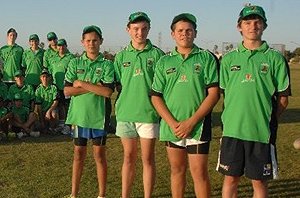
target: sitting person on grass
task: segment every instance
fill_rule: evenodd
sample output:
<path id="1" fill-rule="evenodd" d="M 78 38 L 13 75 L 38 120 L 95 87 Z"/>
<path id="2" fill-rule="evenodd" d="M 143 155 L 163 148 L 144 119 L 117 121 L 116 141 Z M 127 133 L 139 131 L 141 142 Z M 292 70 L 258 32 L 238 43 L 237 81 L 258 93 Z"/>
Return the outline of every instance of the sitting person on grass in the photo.
<path id="1" fill-rule="evenodd" d="M 44 132 L 57 133 L 58 121 L 59 123 L 57 107 L 58 105 L 58 94 L 56 86 L 50 83 L 51 77 L 51 75 L 47 69 L 43 69 L 41 73 L 40 78 L 41 83 L 37 88 L 35 92 L 36 101 L 35 105 L 35 109 L 39 117 L 40 130 Z"/>

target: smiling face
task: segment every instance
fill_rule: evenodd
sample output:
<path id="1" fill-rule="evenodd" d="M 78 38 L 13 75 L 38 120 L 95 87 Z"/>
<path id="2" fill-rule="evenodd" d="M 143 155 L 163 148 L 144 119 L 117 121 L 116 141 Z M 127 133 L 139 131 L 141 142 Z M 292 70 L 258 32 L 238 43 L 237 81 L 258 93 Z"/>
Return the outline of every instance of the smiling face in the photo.
<path id="1" fill-rule="evenodd" d="M 17 33 L 15 32 L 11 32 L 7 34 L 7 42 L 10 44 L 14 44 L 17 38 Z"/>
<path id="2" fill-rule="evenodd" d="M 146 21 L 138 21 L 140 22 L 130 23 L 126 29 L 130 36 L 132 41 L 133 46 L 137 45 L 141 45 L 146 44 L 147 38 L 150 28 L 150 24 Z"/>
<path id="3" fill-rule="evenodd" d="M 242 34 L 244 42 L 245 41 L 260 41 L 262 37 L 263 33 L 264 29 L 265 31 L 266 26 L 263 20 L 259 17 L 253 17 L 245 20 L 241 20 L 238 24 L 237 28 L 240 33 Z"/>
<path id="4" fill-rule="evenodd" d="M 174 28 L 171 33 L 172 38 L 175 40 L 176 44 L 178 49 L 183 48 L 192 48 L 193 46 L 194 39 L 196 38 L 196 33 L 197 33 L 192 24 L 192 23 L 185 21 L 178 21 L 175 25 L 174 23 Z"/>

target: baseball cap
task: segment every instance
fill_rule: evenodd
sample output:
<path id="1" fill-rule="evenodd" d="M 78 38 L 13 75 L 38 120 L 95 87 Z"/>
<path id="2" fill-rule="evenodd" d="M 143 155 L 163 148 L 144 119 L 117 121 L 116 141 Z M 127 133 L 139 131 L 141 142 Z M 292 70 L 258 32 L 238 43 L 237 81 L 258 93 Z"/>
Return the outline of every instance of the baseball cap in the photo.
<path id="1" fill-rule="evenodd" d="M 47 35 L 47 39 L 50 41 L 54 39 L 57 39 L 57 35 L 53 32 L 49 32 Z"/>
<path id="2" fill-rule="evenodd" d="M 22 97 L 20 93 L 16 93 L 14 96 L 14 100 L 22 100 Z"/>
<path id="3" fill-rule="evenodd" d="M 23 72 L 21 70 L 17 70 L 14 74 L 14 77 L 21 76 L 23 76 Z"/>
<path id="4" fill-rule="evenodd" d="M 83 34 L 82 32 L 83 35 L 87 33 L 94 32 L 95 32 L 101 37 L 102 37 L 102 33 L 101 29 L 97 26 L 93 25 L 88 25 L 90 26 L 86 26 L 83 30 Z"/>
<path id="5" fill-rule="evenodd" d="M 37 34 L 33 34 L 29 36 L 29 41 L 32 40 L 37 40 L 38 42 L 39 38 Z"/>
<path id="6" fill-rule="evenodd" d="M 67 45 L 67 43 L 65 39 L 60 39 L 57 41 L 57 45 L 60 46 Z"/>
<path id="7" fill-rule="evenodd" d="M 171 29 L 173 25 L 179 21 L 185 19 L 183 20 L 187 20 L 191 22 L 191 24 L 192 22 L 196 30 L 197 24 L 196 26 L 197 21 L 195 16 L 189 13 L 184 13 L 180 14 L 174 17 L 171 24 Z"/>
<path id="8" fill-rule="evenodd" d="M 129 23 L 133 23 L 134 22 L 138 19 L 143 19 L 150 23 L 151 21 L 147 14 L 143 12 L 134 12 L 136 13 L 132 13 L 129 17 Z"/>
<path id="9" fill-rule="evenodd" d="M 50 74 L 48 70 L 49 69 L 44 68 L 41 72 L 41 74 L 39 75 L 41 75 L 45 74 L 50 75 Z"/>
<path id="10" fill-rule="evenodd" d="M 247 5 L 249 6 L 245 6 L 241 11 L 239 15 L 239 17 L 238 22 L 245 18 L 246 17 L 250 15 L 257 15 L 261 17 L 266 24 L 267 18 L 266 20 L 265 12 L 262 7 L 254 5 Z"/>
<path id="11" fill-rule="evenodd" d="M 10 28 L 7 32 L 8 35 L 10 33 L 13 32 L 17 33 L 15 29 L 14 28 Z"/>

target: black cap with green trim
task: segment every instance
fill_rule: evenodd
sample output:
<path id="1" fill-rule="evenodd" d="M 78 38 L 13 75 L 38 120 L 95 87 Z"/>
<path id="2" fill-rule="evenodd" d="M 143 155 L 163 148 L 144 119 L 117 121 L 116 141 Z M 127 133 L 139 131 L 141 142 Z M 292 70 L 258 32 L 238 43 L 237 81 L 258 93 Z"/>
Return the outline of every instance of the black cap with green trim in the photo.
<path id="1" fill-rule="evenodd" d="M 191 22 L 191 24 L 192 22 L 196 30 L 197 24 L 196 26 L 197 21 L 195 16 L 189 13 L 183 13 L 181 14 L 180 14 L 174 17 L 171 24 L 171 29 L 172 27 L 175 23 L 176 23 L 181 20 L 187 20 Z"/>
<path id="2" fill-rule="evenodd" d="M 56 39 L 57 39 L 57 35 L 53 32 L 49 32 L 47 35 L 47 39 L 50 41 Z"/>
<path id="3" fill-rule="evenodd" d="M 60 46 L 65 46 L 63 45 L 67 46 L 67 43 L 65 39 L 60 39 L 57 41 L 57 45 Z"/>
<path id="4" fill-rule="evenodd" d="M 129 19 L 129 23 L 132 23 L 138 20 L 138 19 L 140 20 L 142 19 L 148 22 L 149 24 L 151 21 L 147 14 L 143 12 L 136 12 L 134 13 L 133 13 L 130 15 L 128 21 Z"/>

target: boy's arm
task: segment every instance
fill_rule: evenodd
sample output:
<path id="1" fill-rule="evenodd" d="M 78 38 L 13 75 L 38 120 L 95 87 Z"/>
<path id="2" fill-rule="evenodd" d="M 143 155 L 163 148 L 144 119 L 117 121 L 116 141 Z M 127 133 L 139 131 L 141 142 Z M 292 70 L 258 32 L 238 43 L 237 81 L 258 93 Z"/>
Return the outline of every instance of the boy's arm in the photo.
<path id="1" fill-rule="evenodd" d="M 177 121 L 173 116 L 166 105 L 162 97 L 161 96 L 153 95 L 151 97 L 151 101 L 153 105 L 158 113 L 166 122 L 170 127 L 174 132 L 178 126 L 178 122 Z"/>
<path id="2" fill-rule="evenodd" d="M 108 97 L 109 98 L 113 92 L 113 89 L 110 88 L 102 85 L 101 83 L 95 84 L 94 84 L 87 82 L 79 80 L 75 80 L 73 83 L 73 87 L 80 88 L 81 88 L 89 92 L 92 92 L 96 94 L 104 97 Z"/>
<path id="3" fill-rule="evenodd" d="M 276 115 L 278 120 L 280 116 L 287 107 L 288 105 L 288 96 L 283 95 L 279 95 L 278 97 L 277 95 L 277 110 Z"/>
<path id="4" fill-rule="evenodd" d="M 90 92 L 88 91 L 83 88 L 79 87 L 75 87 L 74 88 L 73 83 L 65 82 L 64 91 L 64 95 L 67 96 L 74 96 L 84 94 Z"/>
<path id="5" fill-rule="evenodd" d="M 177 137 L 184 138 L 188 137 L 190 133 L 197 124 L 199 121 L 203 120 L 206 115 L 210 112 L 211 112 L 213 108 L 216 104 L 218 101 L 220 97 L 220 92 L 218 86 L 208 87 L 208 94 L 195 113 L 189 118 L 180 122 L 179 123 L 179 124 L 175 131 L 175 134 Z"/>

